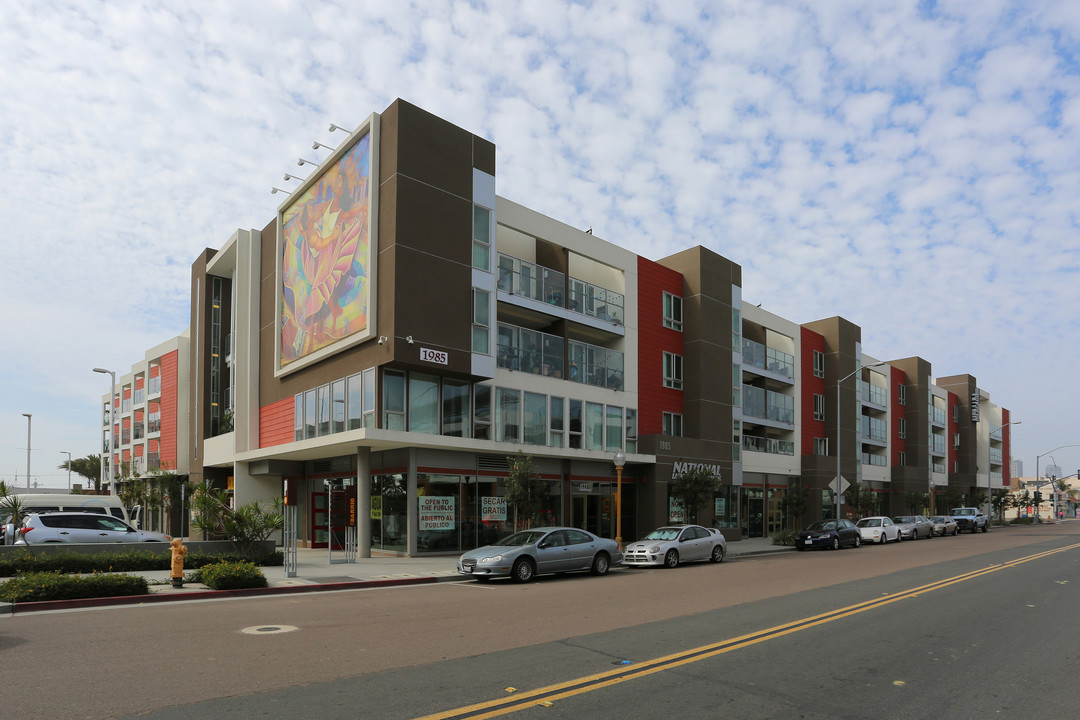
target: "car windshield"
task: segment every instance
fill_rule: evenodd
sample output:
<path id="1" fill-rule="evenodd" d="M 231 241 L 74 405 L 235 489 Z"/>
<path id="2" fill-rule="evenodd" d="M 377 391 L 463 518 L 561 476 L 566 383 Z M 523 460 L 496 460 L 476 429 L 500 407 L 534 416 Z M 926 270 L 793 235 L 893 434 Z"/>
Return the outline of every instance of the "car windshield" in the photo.
<path id="1" fill-rule="evenodd" d="M 930 517 L 930 521 L 937 523 L 942 523 L 946 522 L 946 518 L 938 516 Z"/>
<path id="2" fill-rule="evenodd" d="M 881 527 L 881 518 L 866 518 L 861 520 L 857 524 L 858 527 Z"/>
<path id="3" fill-rule="evenodd" d="M 502 546 L 518 546 L 531 545 L 536 543 L 548 533 L 545 531 L 541 531 L 532 530 L 515 533 L 496 542 L 495 545 Z"/>
<path id="4" fill-rule="evenodd" d="M 654 530 L 644 537 L 643 540 L 659 540 L 664 541 L 673 540 L 677 538 L 681 529 L 672 527 L 663 527 Z"/>
<path id="5" fill-rule="evenodd" d="M 831 520 L 826 521 L 819 521 L 812 524 L 806 529 L 810 531 L 822 531 L 835 529 L 836 525 L 835 521 Z"/>
<path id="6" fill-rule="evenodd" d="M 898 516 L 893 519 L 897 522 L 904 523 L 912 523 L 916 521 L 914 517 L 910 516 Z"/>
<path id="7" fill-rule="evenodd" d="M 974 509 L 962 508 L 964 509 L 958 509 L 953 511 L 953 514 L 959 516 L 967 516 L 976 514 Z"/>

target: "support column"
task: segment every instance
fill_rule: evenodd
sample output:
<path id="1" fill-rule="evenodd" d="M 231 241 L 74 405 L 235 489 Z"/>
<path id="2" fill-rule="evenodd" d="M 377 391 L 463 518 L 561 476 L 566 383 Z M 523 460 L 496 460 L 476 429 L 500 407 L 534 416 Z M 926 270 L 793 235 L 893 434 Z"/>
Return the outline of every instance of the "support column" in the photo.
<path id="1" fill-rule="evenodd" d="M 357 558 L 371 558 L 371 548 L 372 527 L 371 518 L 371 488 L 370 447 L 357 447 L 357 507 L 358 511 L 357 526 L 358 535 Z"/>

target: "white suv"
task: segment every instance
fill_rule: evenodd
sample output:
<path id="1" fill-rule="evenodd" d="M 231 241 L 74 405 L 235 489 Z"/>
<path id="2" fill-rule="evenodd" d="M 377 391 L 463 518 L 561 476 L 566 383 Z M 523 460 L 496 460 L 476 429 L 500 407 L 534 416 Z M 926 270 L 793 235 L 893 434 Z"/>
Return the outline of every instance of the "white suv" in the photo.
<path id="1" fill-rule="evenodd" d="M 30 545 L 50 543 L 124 543 L 147 542 L 169 542 L 171 538 L 163 533 L 138 530 L 120 519 L 107 515 L 95 513 L 31 513 L 25 517 L 23 527 L 16 531 L 15 545 Z"/>

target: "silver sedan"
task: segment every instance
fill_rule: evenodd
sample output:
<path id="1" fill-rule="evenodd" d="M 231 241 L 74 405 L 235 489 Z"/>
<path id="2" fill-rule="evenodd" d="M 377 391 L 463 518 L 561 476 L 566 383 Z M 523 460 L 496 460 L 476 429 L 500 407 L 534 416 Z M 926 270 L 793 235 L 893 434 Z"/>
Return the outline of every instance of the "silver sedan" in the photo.
<path id="1" fill-rule="evenodd" d="M 606 575 L 611 566 L 622 564 L 623 555 L 615 541 L 602 538 L 580 529 L 564 527 L 551 527 L 520 531 L 504 538 L 494 544 L 471 550 L 461 555 L 457 564 L 457 572 L 483 580 L 499 577 L 510 577 L 516 582 L 529 582 L 535 575 L 587 570 L 594 575 Z"/>
<path id="2" fill-rule="evenodd" d="M 673 525 L 657 528 L 640 540 L 627 546 L 625 562 L 628 566 L 662 566 L 673 568 L 683 562 L 708 560 L 715 563 L 722 562 L 726 554 L 726 539 L 717 529 L 710 529 L 697 525 Z"/>

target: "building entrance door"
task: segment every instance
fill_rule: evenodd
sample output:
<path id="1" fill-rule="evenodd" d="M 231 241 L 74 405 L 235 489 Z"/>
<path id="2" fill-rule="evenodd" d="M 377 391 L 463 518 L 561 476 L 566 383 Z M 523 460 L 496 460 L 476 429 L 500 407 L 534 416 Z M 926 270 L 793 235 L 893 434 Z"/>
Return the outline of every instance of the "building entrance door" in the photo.
<path id="1" fill-rule="evenodd" d="M 570 525 L 585 530 L 601 537 L 607 537 L 614 532 L 611 528 L 610 498 L 597 495 L 572 494 Z"/>
<path id="2" fill-rule="evenodd" d="M 750 490 L 755 495 L 746 498 L 746 506 L 747 510 L 745 518 L 744 535 L 749 538 L 763 537 L 764 527 L 764 502 L 759 491 Z"/>

